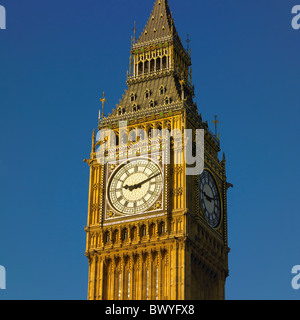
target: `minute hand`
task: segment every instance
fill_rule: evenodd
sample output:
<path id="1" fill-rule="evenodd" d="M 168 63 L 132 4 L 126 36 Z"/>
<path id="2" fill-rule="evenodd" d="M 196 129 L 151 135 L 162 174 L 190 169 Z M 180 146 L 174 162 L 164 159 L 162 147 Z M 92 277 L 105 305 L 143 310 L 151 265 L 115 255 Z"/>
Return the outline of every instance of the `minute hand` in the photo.
<path id="1" fill-rule="evenodd" d="M 140 188 L 141 186 L 154 178 L 155 178 L 161 174 L 159 173 L 156 174 L 145 180 L 135 185 L 136 188 Z"/>

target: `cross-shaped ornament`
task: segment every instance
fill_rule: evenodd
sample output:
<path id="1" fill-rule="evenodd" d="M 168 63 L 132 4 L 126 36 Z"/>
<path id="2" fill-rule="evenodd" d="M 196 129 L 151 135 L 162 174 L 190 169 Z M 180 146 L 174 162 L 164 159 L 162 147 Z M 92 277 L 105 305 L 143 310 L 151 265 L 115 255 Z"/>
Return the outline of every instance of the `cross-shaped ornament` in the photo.
<path id="1" fill-rule="evenodd" d="M 219 121 L 217 119 L 217 115 L 215 115 L 215 120 L 213 120 L 213 122 L 215 125 L 215 135 L 218 139 L 217 125 L 219 124 Z"/>
<path id="2" fill-rule="evenodd" d="M 187 50 L 189 50 L 189 44 L 191 41 L 189 38 L 189 34 L 187 34 L 187 41 L 186 39 L 187 45 Z"/>

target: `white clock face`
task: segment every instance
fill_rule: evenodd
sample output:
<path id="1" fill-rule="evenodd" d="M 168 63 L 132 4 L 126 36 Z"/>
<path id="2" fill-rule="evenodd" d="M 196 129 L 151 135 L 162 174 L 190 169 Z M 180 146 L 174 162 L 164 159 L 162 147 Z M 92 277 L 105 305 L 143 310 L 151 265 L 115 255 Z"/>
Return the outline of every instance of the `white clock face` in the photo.
<path id="1" fill-rule="evenodd" d="M 212 176 L 208 171 L 204 171 L 200 177 L 200 183 L 199 187 L 200 191 L 200 200 L 202 209 L 207 220 L 211 227 L 215 228 L 219 225 L 221 217 L 221 208 L 219 195 L 216 183 Z"/>
<path id="2" fill-rule="evenodd" d="M 142 213 L 152 206 L 159 196 L 163 188 L 163 176 L 160 168 L 156 163 L 149 159 L 145 158 L 137 158 L 120 165 L 113 173 L 108 183 L 107 194 L 107 198 L 110 205 L 114 210 L 120 213 L 129 215 Z"/>

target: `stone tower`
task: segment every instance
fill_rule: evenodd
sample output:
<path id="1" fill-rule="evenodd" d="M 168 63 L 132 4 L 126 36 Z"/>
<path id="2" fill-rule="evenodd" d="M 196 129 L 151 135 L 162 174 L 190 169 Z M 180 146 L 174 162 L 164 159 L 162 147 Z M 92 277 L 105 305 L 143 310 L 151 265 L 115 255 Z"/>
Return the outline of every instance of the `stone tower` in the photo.
<path id="1" fill-rule="evenodd" d="M 211 132 L 199 113 L 194 98 L 194 88 L 192 84 L 190 51 L 184 48 L 177 32 L 167 0 L 157 0 L 145 28 L 138 39 L 133 38 L 130 57 L 130 69 L 127 76 L 127 89 L 119 103 L 109 116 L 99 116 L 98 132 L 110 131 L 110 135 L 103 137 L 93 132 L 91 157 L 86 161 L 90 167 L 89 201 L 88 210 L 86 254 L 89 264 L 88 300 L 177 300 L 208 299 L 225 299 L 225 282 L 228 272 L 227 213 L 227 190 L 230 185 L 226 181 L 225 156 L 219 161 L 220 143 L 219 137 Z M 176 149 L 182 140 L 179 134 L 189 128 L 192 132 L 191 152 L 195 154 L 196 130 L 201 128 L 204 133 L 204 171 L 197 175 L 188 175 L 184 154 Z M 108 147 L 103 156 L 105 161 L 99 161 L 98 153 L 106 142 Z M 161 134 L 165 130 L 179 135 L 171 134 L 166 144 Z M 110 152 L 111 145 L 116 145 L 115 152 Z"/>

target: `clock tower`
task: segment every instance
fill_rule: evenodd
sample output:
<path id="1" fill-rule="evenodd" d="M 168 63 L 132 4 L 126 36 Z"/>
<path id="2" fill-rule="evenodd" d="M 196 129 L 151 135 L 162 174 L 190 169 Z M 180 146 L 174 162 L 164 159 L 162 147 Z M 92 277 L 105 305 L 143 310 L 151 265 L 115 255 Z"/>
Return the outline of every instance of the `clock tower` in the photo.
<path id="1" fill-rule="evenodd" d="M 167 0 L 156 0 L 150 17 L 143 31 L 137 39 L 133 36 L 130 57 L 130 65 L 127 77 L 127 88 L 117 107 L 106 117 L 99 115 L 98 134 L 93 131 L 91 157 L 86 161 L 90 168 L 89 196 L 88 207 L 86 255 L 89 263 L 88 300 L 166 300 L 225 299 L 225 283 L 228 273 L 227 210 L 227 190 L 230 185 L 226 180 L 225 155 L 219 161 L 220 143 L 219 137 L 211 132 L 202 118 L 194 99 L 194 89 L 192 78 L 190 50 L 184 48 L 177 32 Z M 187 174 L 188 166 L 183 153 L 178 151 L 181 142 L 186 140 L 179 135 L 188 129 L 192 132 L 191 153 L 196 153 L 196 131 L 201 128 L 204 138 L 204 170 L 194 175 Z M 167 141 L 162 132 L 172 132 Z M 104 138 L 100 132 L 110 132 Z M 103 156 L 99 158 L 101 151 L 105 150 Z"/>

